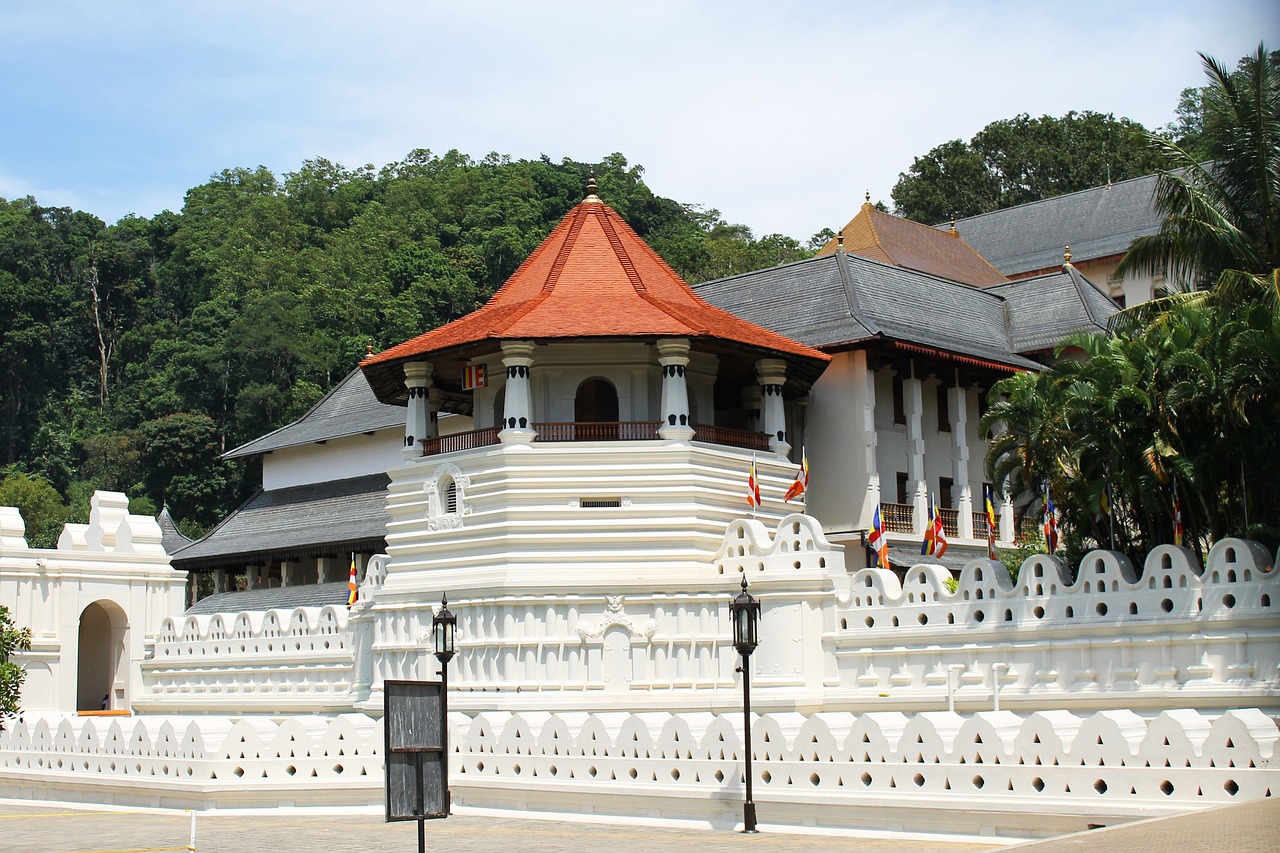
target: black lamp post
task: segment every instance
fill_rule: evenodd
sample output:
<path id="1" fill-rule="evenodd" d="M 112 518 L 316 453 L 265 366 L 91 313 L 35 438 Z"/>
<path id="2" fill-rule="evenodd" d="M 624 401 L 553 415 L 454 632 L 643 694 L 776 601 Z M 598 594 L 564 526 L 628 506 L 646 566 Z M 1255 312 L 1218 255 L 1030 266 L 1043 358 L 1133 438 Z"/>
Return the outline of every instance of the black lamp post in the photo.
<path id="1" fill-rule="evenodd" d="M 742 592 L 731 602 L 731 614 L 734 636 L 734 646 L 742 658 L 742 665 L 736 669 L 742 674 L 744 701 L 745 789 L 744 814 L 744 833 L 757 833 L 755 806 L 752 798 L 750 681 L 749 658 L 758 645 L 757 628 L 760 609 L 760 602 L 747 592 L 748 583 L 744 573 L 741 584 Z"/>
<path id="2" fill-rule="evenodd" d="M 432 623 L 434 642 L 434 653 L 441 665 L 441 700 L 443 760 L 442 764 L 443 798 L 444 812 L 447 816 L 450 812 L 450 795 L 448 783 L 448 774 L 449 754 L 447 708 L 447 668 L 449 662 L 455 654 L 455 641 L 457 618 L 447 609 L 447 593 L 442 596 L 441 609 L 433 615 Z"/>

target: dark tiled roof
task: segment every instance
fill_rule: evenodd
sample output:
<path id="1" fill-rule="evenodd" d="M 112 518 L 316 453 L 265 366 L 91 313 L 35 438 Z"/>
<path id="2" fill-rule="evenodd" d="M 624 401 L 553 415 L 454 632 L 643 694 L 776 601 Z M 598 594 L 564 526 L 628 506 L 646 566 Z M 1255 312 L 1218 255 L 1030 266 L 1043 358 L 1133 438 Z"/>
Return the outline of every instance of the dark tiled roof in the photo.
<path id="1" fill-rule="evenodd" d="M 1059 271 L 990 287 L 987 292 L 999 294 L 1008 300 L 1009 327 L 1008 332 L 1011 347 L 1021 352 L 1050 350 L 1072 333 L 1079 331 L 1103 332 L 1110 317 L 1118 310 L 1118 306 L 1072 266 L 1064 265 Z"/>
<path id="2" fill-rule="evenodd" d="M 1006 281 L 1002 274 L 958 235 L 942 233 L 926 225 L 885 213 L 866 203 L 842 231 L 844 249 L 848 253 L 979 287 Z M 838 240 L 833 238 L 818 254 L 832 254 L 838 249 Z"/>
<path id="3" fill-rule="evenodd" d="M 339 438 L 392 427 L 404 427 L 407 409 L 401 406 L 383 404 L 376 399 L 362 371 L 357 368 L 350 373 L 306 414 L 296 421 L 238 447 L 224 454 L 225 458 L 243 458 L 283 448 Z"/>
<path id="4" fill-rule="evenodd" d="M 200 568 L 249 562 L 251 557 L 273 555 L 277 558 L 295 555 L 335 552 L 341 553 L 361 543 L 382 551 L 388 519 L 385 504 L 389 477 L 384 473 L 361 477 L 258 492 L 204 538 L 178 551 L 173 557 L 173 565 L 178 569 Z"/>
<path id="5" fill-rule="evenodd" d="M 263 611 L 271 609 L 291 609 L 301 607 L 316 607 L 345 604 L 348 598 L 349 588 L 347 581 L 220 593 L 202 599 L 185 611 L 186 615 L 197 615 L 219 613 L 237 613 L 247 611 Z"/>
<path id="6" fill-rule="evenodd" d="M 1053 268 L 1062 263 L 1064 248 L 1069 243 L 1075 263 L 1123 254 L 1136 237 L 1157 233 L 1161 220 L 1152 205 L 1157 176 L 1151 175 L 1029 203 L 957 221 L 955 226 L 963 239 L 1007 276 Z M 937 225 L 938 229 L 947 229 L 949 225 Z"/>
<path id="7" fill-rule="evenodd" d="M 1037 369 L 1041 366 L 1011 350 L 1006 333 L 1004 299 L 993 292 L 840 252 L 698 285 L 699 294 L 718 306 L 812 346 L 830 348 L 875 338 L 907 342 L 1018 368 Z"/>
<path id="8" fill-rule="evenodd" d="M 162 545 L 166 553 L 172 555 L 178 550 L 194 542 L 178 529 L 166 506 L 162 510 L 157 520 L 162 533 Z"/>

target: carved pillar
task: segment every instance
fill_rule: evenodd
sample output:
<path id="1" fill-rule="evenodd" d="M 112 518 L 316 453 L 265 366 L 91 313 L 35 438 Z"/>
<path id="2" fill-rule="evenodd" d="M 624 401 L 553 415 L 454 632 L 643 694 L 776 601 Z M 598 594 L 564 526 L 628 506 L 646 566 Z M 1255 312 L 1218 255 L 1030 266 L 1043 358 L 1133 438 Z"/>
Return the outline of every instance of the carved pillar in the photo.
<path id="1" fill-rule="evenodd" d="M 784 457 L 790 452 L 790 446 L 786 433 L 785 416 L 782 392 L 785 379 L 785 362 L 779 359 L 761 359 L 756 362 L 757 373 L 761 394 L 761 431 L 768 435 L 771 450 L 779 456 Z"/>
<path id="2" fill-rule="evenodd" d="M 506 379 L 504 423 L 498 437 L 505 444 L 530 444 L 536 436 L 532 421 L 531 386 L 530 378 L 533 361 L 534 343 L 525 341 L 505 341 L 501 344 L 503 352 L 503 363 L 506 369 Z"/>
<path id="3" fill-rule="evenodd" d="M 913 506 L 913 532 L 923 533 L 928 522 L 928 485 L 924 478 L 925 446 L 922 433 L 922 380 L 915 378 L 913 369 L 911 377 L 903 380 L 904 402 L 906 418 L 906 444 L 908 459 L 909 490 Z"/>
<path id="4" fill-rule="evenodd" d="M 689 399 L 686 375 L 689 358 L 689 343 L 687 339 L 664 339 L 658 341 L 659 363 L 662 369 L 662 423 L 658 433 L 664 439 L 689 442 L 694 432 L 689 416 Z"/>
<path id="5" fill-rule="evenodd" d="M 433 428 L 429 415 L 429 399 L 434 365 L 428 362 L 412 362 L 404 365 L 405 383 L 408 393 L 408 397 L 404 444 L 401 455 L 407 460 L 423 455 L 420 440 L 433 437 Z"/>
<path id="6" fill-rule="evenodd" d="M 947 399 L 950 410 L 950 420 L 952 431 L 954 489 L 958 487 L 958 538 L 974 538 L 973 520 L 973 496 L 970 483 L 968 431 L 967 420 L 968 409 L 967 400 L 967 390 L 960 386 L 957 374 L 955 386 L 948 390 Z"/>

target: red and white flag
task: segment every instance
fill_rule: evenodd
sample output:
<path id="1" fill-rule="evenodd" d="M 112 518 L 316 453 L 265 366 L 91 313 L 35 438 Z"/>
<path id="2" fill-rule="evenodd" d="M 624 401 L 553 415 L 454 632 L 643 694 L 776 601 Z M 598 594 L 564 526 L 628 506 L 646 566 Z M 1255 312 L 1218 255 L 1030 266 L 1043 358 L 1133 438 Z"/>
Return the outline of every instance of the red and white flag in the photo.
<path id="1" fill-rule="evenodd" d="M 809 469 L 806 450 L 802 447 L 802 460 L 800 469 L 797 473 L 795 480 L 784 496 L 784 501 L 790 501 L 795 498 L 802 497 L 806 494 L 809 476 Z"/>

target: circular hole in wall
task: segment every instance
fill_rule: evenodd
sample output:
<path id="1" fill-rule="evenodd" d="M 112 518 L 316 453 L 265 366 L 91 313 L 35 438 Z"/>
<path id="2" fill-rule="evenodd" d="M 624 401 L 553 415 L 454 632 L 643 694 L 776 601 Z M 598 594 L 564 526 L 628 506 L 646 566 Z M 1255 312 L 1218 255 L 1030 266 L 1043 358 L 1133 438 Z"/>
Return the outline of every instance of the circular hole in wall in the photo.
<path id="1" fill-rule="evenodd" d="M 1100 794 L 1105 794 L 1109 788 L 1104 780 L 1099 779 L 1095 781 L 1094 786 L 1095 791 Z"/>
<path id="2" fill-rule="evenodd" d="M 1032 786 L 1037 792 L 1041 792 L 1044 788 L 1044 784 L 1043 779 L 1039 777 L 1035 777 L 1032 781 Z"/>

